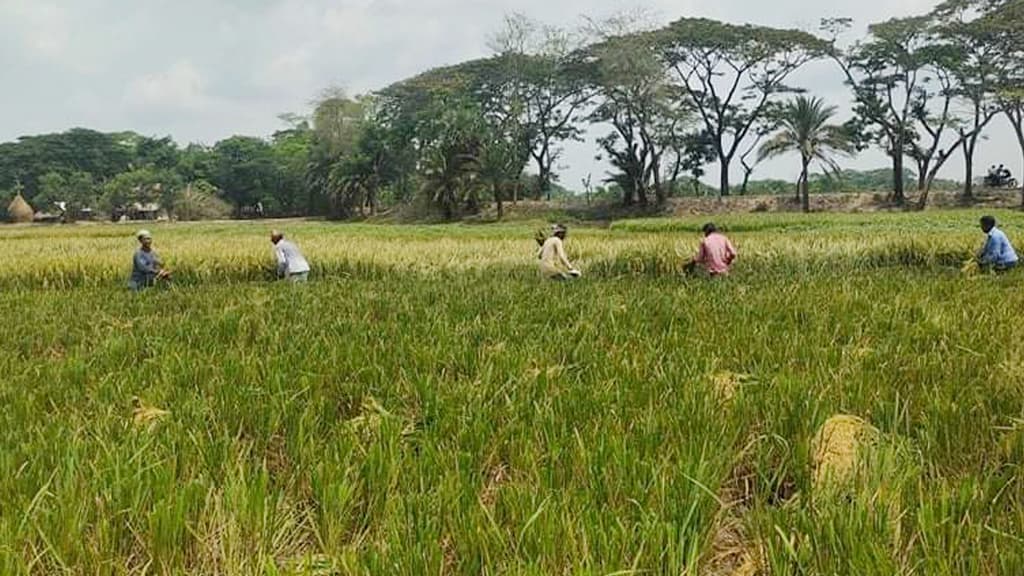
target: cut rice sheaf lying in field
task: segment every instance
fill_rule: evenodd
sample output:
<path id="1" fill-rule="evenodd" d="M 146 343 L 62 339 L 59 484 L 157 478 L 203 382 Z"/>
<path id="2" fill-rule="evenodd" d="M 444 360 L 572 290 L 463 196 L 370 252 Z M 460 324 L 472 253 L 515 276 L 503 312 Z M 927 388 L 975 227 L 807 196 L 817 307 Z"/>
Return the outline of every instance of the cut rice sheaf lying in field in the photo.
<path id="1" fill-rule="evenodd" d="M 820 428 L 813 442 L 813 452 L 812 461 L 814 470 L 813 479 L 816 487 L 846 484 L 854 479 L 860 466 L 863 466 L 865 454 L 875 445 L 879 438 L 879 431 L 861 418 L 848 415 L 837 415 L 828 419 Z"/>

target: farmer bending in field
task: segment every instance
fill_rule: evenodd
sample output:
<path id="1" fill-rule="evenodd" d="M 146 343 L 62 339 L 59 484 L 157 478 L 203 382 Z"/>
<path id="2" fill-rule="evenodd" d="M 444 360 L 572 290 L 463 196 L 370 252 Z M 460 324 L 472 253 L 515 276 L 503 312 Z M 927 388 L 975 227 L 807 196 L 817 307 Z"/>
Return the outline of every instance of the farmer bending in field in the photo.
<path id="1" fill-rule="evenodd" d="M 977 256 L 977 261 L 981 267 L 999 272 L 1004 272 L 1015 268 L 1018 263 L 1018 256 L 1005 233 L 996 227 L 996 219 L 991 216 L 984 216 L 981 220 L 981 229 L 987 236 L 986 241 Z"/>
<path id="2" fill-rule="evenodd" d="M 719 232 L 715 224 L 709 223 L 703 227 L 704 238 L 701 243 L 698 253 L 685 267 L 686 272 L 692 272 L 698 265 L 703 266 L 712 277 L 729 275 L 731 265 L 737 257 L 737 252 L 728 238 Z"/>
<path id="3" fill-rule="evenodd" d="M 294 283 L 303 283 L 307 281 L 310 268 L 309 264 L 295 244 L 284 239 L 284 234 L 274 229 L 271 233 L 271 241 L 274 246 L 274 253 L 277 263 L 276 273 L 279 279 L 285 279 Z"/>
<path id="4" fill-rule="evenodd" d="M 152 236 L 148 230 L 140 230 L 136 235 L 140 245 L 133 258 L 133 267 L 128 287 L 135 292 L 155 285 L 159 281 L 169 281 L 172 273 L 164 267 L 158 255 L 152 248 Z"/>
<path id="5" fill-rule="evenodd" d="M 538 254 L 540 261 L 540 271 L 543 278 L 554 280 L 566 280 L 579 277 L 581 273 L 568 260 L 563 243 L 568 230 L 562 225 L 554 225 L 552 236 L 543 242 Z"/>

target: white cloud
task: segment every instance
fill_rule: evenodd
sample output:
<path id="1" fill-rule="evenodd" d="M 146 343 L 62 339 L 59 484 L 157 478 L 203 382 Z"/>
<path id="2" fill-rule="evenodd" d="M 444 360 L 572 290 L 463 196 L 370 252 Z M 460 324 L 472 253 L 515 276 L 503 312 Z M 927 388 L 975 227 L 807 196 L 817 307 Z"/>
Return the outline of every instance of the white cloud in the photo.
<path id="1" fill-rule="evenodd" d="M 132 105 L 151 106 L 170 108 L 197 109 L 206 107 L 210 100 L 204 90 L 204 79 L 199 70 L 189 61 L 183 60 L 175 63 L 165 71 L 140 77 L 131 82 L 125 94 L 126 101 Z"/>
<path id="2" fill-rule="evenodd" d="M 372 41 L 380 33 L 373 12 L 373 2 L 363 1 L 362 2 L 346 3 L 340 6 L 330 6 L 325 9 L 323 16 L 323 25 L 327 33 L 349 44 L 356 44 L 363 45 Z"/>
<path id="3" fill-rule="evenodd" d="M 37 0 L 3 0 L 0 4 L 0 15 L 17 26 L 22 40 L 31 52 L 49 58 L 59 58 L 65 54 L 69 43 L 71 29 L 68 15 L 65 9 L 53 3 Z"/>
<path id="4" fill-rule="evenodd" d="M 269 61 L 262 72 L 256 80 L 256 83 L 262 86 L 284 88 L 297 85 L 308 86 L 313 80 L 310 67 L 313 55 L 312 49 L 306 45 L 280 54 Z"/>

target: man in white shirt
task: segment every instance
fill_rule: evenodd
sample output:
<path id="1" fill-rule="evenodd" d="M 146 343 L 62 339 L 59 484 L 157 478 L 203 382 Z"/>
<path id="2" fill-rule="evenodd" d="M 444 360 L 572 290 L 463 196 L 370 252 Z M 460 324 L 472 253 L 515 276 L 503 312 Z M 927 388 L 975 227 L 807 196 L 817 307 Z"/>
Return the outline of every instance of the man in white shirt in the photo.
<path id="1" fill-rule="evenodd" d="M 540 260 L 540 271 L 542 276 L 547 279 L 558 280 L 566 280 L 579 277 L 581 273 L 568 260 L 563 243 L 568 231 L 563 225 L 554 225 L 552 236 L 545 241 L 541 247 L 538 255 Z"/>
<path id="2" fill-rule="evenodd" d="M 310 267 L 298 248 L 294 243 L 284 239 L 284 233 L 274 230 L 271 234 L 271 241 L 274 246 L 274 252 L 277 263 L 277 277 L 296 283 L 302 283 L 307 281 Z"/>

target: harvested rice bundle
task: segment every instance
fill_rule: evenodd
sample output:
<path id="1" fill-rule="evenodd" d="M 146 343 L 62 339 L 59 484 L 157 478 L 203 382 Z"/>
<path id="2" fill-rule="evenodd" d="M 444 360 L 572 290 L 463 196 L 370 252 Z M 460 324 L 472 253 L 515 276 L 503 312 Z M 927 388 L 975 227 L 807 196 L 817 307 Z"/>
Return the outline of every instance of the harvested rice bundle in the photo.
<path id="1" fill-rule="evenodd" d="M 880 432 L 861 418 L 848 415 L 836 415 L 827 420 L 818 431 L 812 446 L 812 463 L 814 467 L 813 481 L 815 486 L 844 484 L 852 479 L 862 461 L 864 450 L 877 442 Z"/>

